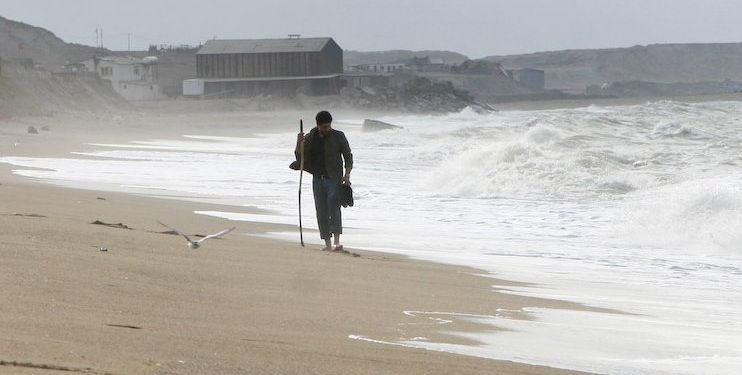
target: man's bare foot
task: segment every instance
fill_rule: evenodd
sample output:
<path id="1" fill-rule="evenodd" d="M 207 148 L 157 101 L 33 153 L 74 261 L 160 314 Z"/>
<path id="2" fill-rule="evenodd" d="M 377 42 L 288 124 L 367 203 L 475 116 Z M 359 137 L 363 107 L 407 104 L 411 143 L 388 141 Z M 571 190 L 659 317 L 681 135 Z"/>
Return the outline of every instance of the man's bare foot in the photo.
<path id="1" fill-rule="evenodd" d="M 332 251 L 341 252 L 339 251 L 344 251 L 343 245 L 335 245 L 332 247 Z"/>
<path id="2" fill-rule="evenodd" d="M 332 251 L 332 244 L 331 240 L 327 239 L 325 239 L 325 246 L 320 250 L 325 251 Z"/>

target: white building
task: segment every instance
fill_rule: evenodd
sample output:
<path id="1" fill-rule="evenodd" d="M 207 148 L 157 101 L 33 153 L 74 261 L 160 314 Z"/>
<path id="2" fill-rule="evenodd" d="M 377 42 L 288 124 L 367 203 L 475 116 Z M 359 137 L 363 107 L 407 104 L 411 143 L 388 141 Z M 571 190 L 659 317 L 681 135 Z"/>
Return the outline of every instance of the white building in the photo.
<path id="1" fill-rule="evenodd" d="M 378 63 L 372 63 L 370 64 L 363 64 L 352 66 L 352 70 L 361 72 L 378 73 L 392 73 L 402 69 L 407 68 L 405 64 Z"/>
<path id="2" fill-rule="evenodd" d="M 115 91 L 127 100 L 132 101 L 154 100 L 163 98 L 160 87 L 157 83 L 157 57 L 146 57 L 142 59 L 127 57 L 101 57 L 88 60 L 83 62 L 87 71 L 97 73 L 100 78 L 106 80 L 110 81 L 112 86 Z"/>
<path id="3" fill-rule="evenodd" d="M 527 68 L 521 69 L 513 69 L 505 70 L 510 78 L 523 84 L 531 88 L 541 90 L 545 90 L 545 72 L 542 70 Z"/>

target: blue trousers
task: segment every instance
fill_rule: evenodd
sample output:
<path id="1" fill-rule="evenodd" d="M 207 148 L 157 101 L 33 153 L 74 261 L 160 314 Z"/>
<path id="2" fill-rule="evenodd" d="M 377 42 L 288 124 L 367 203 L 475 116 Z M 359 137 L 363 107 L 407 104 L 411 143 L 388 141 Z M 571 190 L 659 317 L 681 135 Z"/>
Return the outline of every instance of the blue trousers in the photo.
<path id="1" fill-rule="evenodd" d="M 322 239 L 331 239 L 332 234 L 342 234 L 342 225 L 341 210 L 338 198 L 338 193 L 339 187 L 338 183 L 325 176 L 319 176 L 315 175 L 313 178 L 313 192 L 315 204 L 316 214 L 320 235 Z"/>

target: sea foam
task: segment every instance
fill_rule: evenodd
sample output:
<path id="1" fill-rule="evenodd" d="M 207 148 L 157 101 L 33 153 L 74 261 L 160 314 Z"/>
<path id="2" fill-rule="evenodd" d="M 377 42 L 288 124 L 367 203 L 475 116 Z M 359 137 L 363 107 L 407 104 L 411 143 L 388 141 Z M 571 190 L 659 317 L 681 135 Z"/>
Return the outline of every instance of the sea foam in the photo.
<path id="1" fill-rule="evenodd" d="M 589 371 L 622 374 L 736 374 L 742 372 L 742 291 L 742 234 L 742 184 L 739 103 L 684 104 L 667 101 L 634 106 L 478 114 L 470 110 L 443 116 L 392 116 L 380 119 L 405 128 L 366 134 L 358 129 L 362 119 L 339 119 L 337 126 L 347 133 L 356 159 L 353 177 L 356 206 L 343 214 L 348 245 L 404 254 L 416 258 L 479 268 L 501 278 L 527 282 L 525 286 L 508 286 L 499 292 L 572 301 L 613 313 L 526 308 L 534 320 L 525 321 L 490 311 L 449 313 L 451 317 L 479 312 L 492 326 L 507 329 L 484 333 L 462 333 L 485 344 L 475 347 L 430 342 L 416 337 L 403 338 L 393 344 Z M 95 146 L 95 151 L 64 158 L 2 157 L 0 161 L 15 165 L 14 173 L 60 184 L 217 200 L 257 207 L 270 212 L 269 216 L 212 210 L 198 213 L 233 219 L 288 224 L 296 222 L 297 174 L 286 167 L 293 158 L 294 133 L 269 133 L 246 139 L 203 135 Z M 351 338 L 378 344 L 385 342 L 358 332 L 348 332 Z M 296 231 L 276 233 L 272 237 L 296 241 Z M 310 197 L 304 201 L 306 213 L 313 212 Z M 312 189 L 307 177 L 303 190 Z M 304 219 L 311 228 L 310 213 Z"/>

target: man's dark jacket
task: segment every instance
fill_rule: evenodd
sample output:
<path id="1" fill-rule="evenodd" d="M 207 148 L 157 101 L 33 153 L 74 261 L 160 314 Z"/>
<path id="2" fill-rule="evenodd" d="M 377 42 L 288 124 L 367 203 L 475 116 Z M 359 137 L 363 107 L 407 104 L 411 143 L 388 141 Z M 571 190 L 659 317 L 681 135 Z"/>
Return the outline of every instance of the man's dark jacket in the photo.
<path id="1" fill-rule="evenodd" d="M 353 169 L 353 156 L 348 142 L 346 137 L 342 131 L 331 129 L 325 140 L 324 153 L 325 165 L 328 177 L 339 184 L 343 175 L 343 167 L 349 169 Z M 312 159 L 312 147 L 315 142 L 321 141 L 318 129 L 314 127 L 304 138 L 304 170 L 314 175 L 319 172 L 314 170 L 315 163 Z M 292 164 L 292 169 L 298 169 L 299 165 L 300 155 L 298 150 L 295 150 L 296 162 Z"/>

